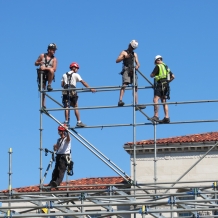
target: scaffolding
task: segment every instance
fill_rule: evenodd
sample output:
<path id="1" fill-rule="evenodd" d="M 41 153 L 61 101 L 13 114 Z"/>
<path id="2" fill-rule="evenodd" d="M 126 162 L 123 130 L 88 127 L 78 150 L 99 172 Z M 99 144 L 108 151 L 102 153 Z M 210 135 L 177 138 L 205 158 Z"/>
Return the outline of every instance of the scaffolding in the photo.
<path id="1" fill-rule="evenodd" d="M 157 150 L 156 129 L 157 125 L 164 125 L 154 121 L 136 105 L 135 98 L 135 71 L 133 74 L 133 85 L 125 89 L 133 91 L 133 104 L 126 105 L 122 107 L 132 107 L 133 111 L 133 119 L 131 124 L 118 124 L 87 126 L 83 129 L 94 128 L 117 127 L 132 127 L 133 141 L 133 175 L 130 176 L 79 133 L 77 131 L 81 127 L 72 127 L 67 130 L 70 134 L 117 174 L 125 181 L 121 184 L 91 184 L 90 186 L 95 188 L 89 191 L 88 186 L 73 186 L 81 190 L 69 190 L 72 186 L 61 186 L 62 191 L 53 191 L 45 192 L 43 183 L 49 169 L 48 167 L 43 178 L 43 167 L 42 163 L 44 148 L 43 149 L 42 136 L 43 129 L 42 124 L 43 114 L 49 117 L 60 125 L 64 125 L 50 113 L 53 111 L 74 110 L 76 108 L 63 108 L 63 105 L 50 96 L 47 91 L 43 90 L 42 83 L 40 89 L 40 167 L 40 179 L 39 192 L 28 193 L 21 193 L 13 191 L 11 184 L 12 149 L 9 150 L 9 187 L 7 193 L 0 193 L 2 205 L 0 208 L 1 213 L 0 217 L 85 217 L 101 217 L 116 216 L 120 218 L 134 216 L 138 214 L 144 218 L 145 216 L 150 217 L 162 218 L 171 217 L 218 217 L 218 209 L 217 205 L 218 201 L 217 195 L 218 191 L 218 185 L 216 181 L 179 181 L 210 152 L 218 145 L 218 143 L 211 145 L 207 152 L 174 182 L 157 183 Z M 137 183 L 136 174 L 136 126 L 146 126 L 151 124 L 154 129 L 154 183 Z M 121 86 L 103 86 L 99 87 L 66 89 L 68 90 L 75 90 L 79 93 L 89 92 L 91 88 L 95 89 L 99 92 L 103 92 L 120 90 Z M 206 103 L 218 102 L 218 100 L 202 100 L 198 101 L 158 103 L 158 105 L 169 104 L 167 105 Z M 43 94 L 54 102 L 61 108 L 53 108 L 45 109 L 42 105 Z M 218 122 L 218 120 L 193 120 L 191 121 L 184 121 L 172 122 L 166 125 L 194 123 Z M 148 122 L 144 123 L 136 123 L 136 108 L 147 118 Z M 119 107 L 111 104 L 111 106 L 79 107 L 78 110 L 113 108 Z M 141 71 L 137 70 L 140 75 L 148 82 L 150 86 L 138 87 L 138 89 L 153 89 L 153 85 Z M 146 106 L 147 107 L 156 105 L 149 102 Z M 63 89 L 58 89 L 51 92 L 58 92 L 63 91 Z M 55 208 L 55 214 L 50 211 Z M 41 82 L 43 75 L 41 72 Z M 49 165 L 54 160 L 51 159 Z M 81 189 L 85 187 L 86 191 Z M 4 205 L 8 202 L 8 206 Z M 34 213 L 31 211 L 38 211 Z"/>

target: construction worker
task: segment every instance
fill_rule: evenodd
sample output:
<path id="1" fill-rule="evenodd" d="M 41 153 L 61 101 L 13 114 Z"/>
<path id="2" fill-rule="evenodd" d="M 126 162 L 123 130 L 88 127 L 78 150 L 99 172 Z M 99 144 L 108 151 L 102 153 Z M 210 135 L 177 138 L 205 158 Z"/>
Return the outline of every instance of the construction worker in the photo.
<path id="1" fill-rule="evenodd" d="M 54 55 L 57 49 L 57 47 L 55 43 L 51 43 L 48 45 L 47 52 L 48 53 L 44 53 L 39 56 L 35 63 L 35 66 L 40 66 L 38 70 L 37 68 L 38 76 L 38 81 L 40 81 L 40 74 L 43 73 L 43 89 L 45 89 L 47 80 L 48 82 L 47 89 L 48 91 L 52 91 L 53 89 L 51 86 L 52 81 L 54 77 L 54 74 L 56 70 L 57 66 L 57 60 L 55 56 Z M 42 106 L 45 107 L 45 97 L 43 94 Z"/>
<path id="2" fill-rule="evenodd" d="M 83 85 L 84 86 L 88 88 L 90 86 L 83 80 L 82 80 L 81 76 L 77 73 L 79 69 L 79 67 L 78 63 L 74 62 L 69 65 L 70 71 L 62 75 L 61 85 L 64 89 L 71 88 L 76 88 L 76 84 L 77 82 L 81 82 Z M 78 107 L 78 96 L 76 91 L 63 91 L 63 93 L 62 102 L 65 108 L 69 108 L 71 106 L 75 108 L 76 107 Z M 80 117 L 79 111 L 76 109 L 74 111 L 77 121 L 77 122 L 76 126 L 80 127 L 84 127 L 86 126 L 85 124 L 81 122 Z M 65 124 L 69 125 L 69 110 L 65 110 Z M 96 90 L 94 89 L 89 89 L 93 92 L 96 92 Z"/>
<path id="3" fill-rule="evenodd" d="M 122 100 L 125 91 L 125 87 L 128 85 L 133 83 L 133 77 L 134 61 L 136 65 L 135 67 L 136 71 L 140 66 L 140 65 L 137 54 L 133 51 L 138 47 L 138 43 L 136 40 L 132 40 L 129 44 L 127 50 L 123 50 L 120 54 L 116 60 L 116 63 L 123 61 L 123 66 L 122 70 L 120 74 L 122 75 L 122 87 L 120 91 L 119 101 L 118 102 L 118 106 L 122 106 L 125 104 Z M 142 105 L 137 105 L 138 104 L 138 99 L 137 88 L 138 84 L 137 80 L 138 78 L 136 73 L 135 75 L 135 103 L 137 106 L 136 109 L 137 110 L 138 108 L 143 109 L 146 107 Z"/>
<path id="4" fill-rule="evenodd" d="M 53 147 L 54 151 L 56 151 L 56 160 L 55 167 L 52 174 L 52 178 L 48 186 L 55 187 L 59 186 L 62 181 L 64 177 L 65 172 L 67 168 L 68 159 L 70 158 L 71 150 L 71 139 L 69 134 L 67 130 L 66 132 L 67 126 L 63 125 L 58 127 L 58 133 L 60 137 L 57 141 L 57 142 Z"/>
<path id="5" fill-rule="evenodd" d="M 154 57 L 154 64 L 156 65 L 153 71 L 150 76 L 155 79 L 154 96 L 153 102 L 158 104 L 158 100 L 161 99 L 161 102 L 164 103 L 166 102 L 166 99 L 170 99 L 170 89 L 169 84 L 175 77 L 174 75 L 168 67 L 162 60 L 163 60 L 162 56 L 158 55 Z M 154 116 L 152 117 L 152 121 L 153 120 L 160 123 L 170 123 L 170 120 L 168 110 L 168 105 L 166 104 L 163 105 L 165 117 L 164 116 L 163 120 L 159 120 L 158 114 L 159 106 L 160 105 L 154 105 Z"/>

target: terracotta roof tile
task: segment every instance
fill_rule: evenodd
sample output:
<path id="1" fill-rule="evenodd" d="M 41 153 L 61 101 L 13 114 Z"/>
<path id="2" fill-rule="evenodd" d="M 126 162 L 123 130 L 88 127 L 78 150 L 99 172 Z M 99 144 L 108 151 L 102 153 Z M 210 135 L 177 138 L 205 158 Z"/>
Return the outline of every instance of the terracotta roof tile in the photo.
<path id="1" fill-rule="evenodd" d="M 218 132 L 210 132 L 208 133 L 196 134 L 181 136 L 165 138 L 157 139 L 156 142 L 157 145 L 166 144 L 184 143 L 188 143 L 203 142 L 207 142 L 218 141 Z M 150 140 L 144 140 L 136 142 L 136 145 L 150 145 L 154 144 L 154 140 L 152 139 Z M 133 142 L 128 142 L 124 144 L 125 148 L 127 146 L 130 146 L 130 148 L 133 144 Z"/>
<path id="2" fill-rule="evenodd" d="M 59 185 L 62 186 L 69 186 L 72 188 L 69 188 L 70 191 L 75 190 L 90 190 L 105 189 L 108 187 L 104 186 L 90 186 L 94 184 L 96 185 L 99 184 L 99 185 L 108 184 L 114 185 L 117 184 L 126 183 L 124 179 L 121 177 L 98 177 L 96 178 L 87 178 L 75 180 L 71 180 L 67 182 L 63 182 Z M 33 185 L 35 186 L 31 186 L 16 188 L 14 188 L 13 191 L 18 192 L 40 192 L 39 185 Z M 67 189 L 65 188 L 59 188 L 57 189 L 53 189 L 51 190 L 58 191 L 66 191 Z M 4 190 L 0 192 L 3 193 L 8 193 L 8 190 Z M 47 186 L 47 184 L 44 184 L 44 186 Z M 88 186 L 83 186 L 85 185 L 90 185 Z M 78 186 L 81 185 L 81 187 Z"/>

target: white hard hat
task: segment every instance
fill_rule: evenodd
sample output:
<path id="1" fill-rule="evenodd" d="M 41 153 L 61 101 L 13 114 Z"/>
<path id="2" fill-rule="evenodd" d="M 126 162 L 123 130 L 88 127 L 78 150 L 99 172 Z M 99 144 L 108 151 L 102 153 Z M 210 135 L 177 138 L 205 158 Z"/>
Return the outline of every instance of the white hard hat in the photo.
<path id="1" fill-rule="evenodd" d="M 137 40 L 132 40 L 130 43 L 130 44 L 134 50 L 135 49 L 138 47 L 138 41 Z"/>
<path id="2" fill-rule="evenodd" d="M 162 56 L 158 55 L 156 57 L 155 55 L 154 61 L 156 61 L 156 60 L 161 58 L 162 60 Z"/>

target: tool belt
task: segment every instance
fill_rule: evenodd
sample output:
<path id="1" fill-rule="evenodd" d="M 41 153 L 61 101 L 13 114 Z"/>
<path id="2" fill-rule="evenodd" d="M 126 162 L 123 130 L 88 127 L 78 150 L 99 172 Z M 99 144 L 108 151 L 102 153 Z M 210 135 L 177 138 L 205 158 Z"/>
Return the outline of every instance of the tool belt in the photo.
<path id="1" fill-rule="evenodd" d="M 125 71 L 129 71 L 127 72 L 133 75 L 133 70 L 134 66 L 123 66 L 122 71 L 121 70 L 120 74 L 123 75 Z"/>
<path id="2" fill-rule="evenodd" d="M 66 155 L 61 156 L 61 158 L 65 159 L 67 164 L 67 174 L 71 176 L 74 174 L 73 171 L 73 167 L 74 163 L 71 158 L 70 154 L 66 154 Z"/>
<path id="3" fill-rule="evenodd" d="M 69 95 L 71 97 L 77 96 L 77 92 L 74 90 L 68 90 L 70 91 L 66 90 L 63 90 L 62 93 L 62 95 Z M 65 84 L 64 87 L 64 89 L 77 88 L 75 86 L 71 84 L 72 85 Z"/>

